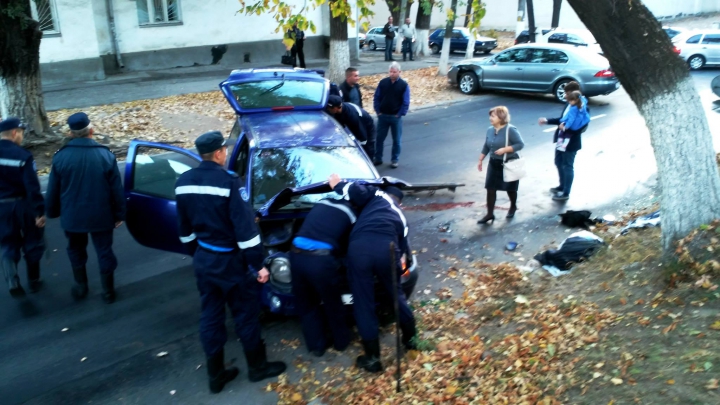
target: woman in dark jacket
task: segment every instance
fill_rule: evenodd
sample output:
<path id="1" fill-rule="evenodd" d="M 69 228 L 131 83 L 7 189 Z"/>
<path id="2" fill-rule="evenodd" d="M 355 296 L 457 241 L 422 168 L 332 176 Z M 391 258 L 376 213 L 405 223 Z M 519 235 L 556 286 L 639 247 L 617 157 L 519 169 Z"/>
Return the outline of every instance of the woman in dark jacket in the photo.
<path id="1" fill-rule="evenodd" d="M 489 119 L 492 126 L 487 129 L 486 139 L 479 159 L 478 170 L 482 172 L 483 159 L 489 154 L 490 156 L 486 178 L 485 187 L 487 191 L 487 204 L 488 210 L 486 215 L 477 224 L 486 224 L 495 219 L 494 212 L 497 190 L 506 191 L 511 203 L 507 218 L 513 218 L 517 208 L 516 204 L 519 181 L 507 182 L 503 181 L 503 161 L 506 153 L 508 161 L 520 158 L 517 152 L 525 146 L 518 130 L 513 126 L 509 125 L 510 115 L 506 106 L 498 106 L 489 110 Z M 506 132 L 508 139 L 506 147 Z"/>

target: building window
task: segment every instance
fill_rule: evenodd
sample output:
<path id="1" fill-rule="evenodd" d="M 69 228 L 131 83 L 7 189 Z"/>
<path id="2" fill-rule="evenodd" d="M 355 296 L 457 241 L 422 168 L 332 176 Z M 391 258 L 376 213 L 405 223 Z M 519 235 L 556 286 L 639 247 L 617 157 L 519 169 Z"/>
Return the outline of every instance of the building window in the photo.
<path id="1" fill-rule="evenodd" d="M 60 32 L 54 0 L 30 0 L 31 11 L 33 19 L 39 22 L 40 30 L 46 34 L 59 34 Z"/>
<path id="2" fill-rule="evenodd" d="M 179 7 L 179 0 L 136 0 L 139 23 L 141 25 L 147 25 L 173 23 L 180 22 Z"/>

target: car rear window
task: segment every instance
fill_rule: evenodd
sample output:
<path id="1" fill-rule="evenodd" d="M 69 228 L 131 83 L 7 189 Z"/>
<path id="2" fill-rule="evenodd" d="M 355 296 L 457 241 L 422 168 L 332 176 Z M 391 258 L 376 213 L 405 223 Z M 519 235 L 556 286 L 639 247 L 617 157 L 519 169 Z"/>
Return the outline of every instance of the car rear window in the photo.
<path id="1" fill-rule="evenodd" d="M 233 84 L 229 86 L 238 103 L 242 109 L 256 109 L 278 107 L 285 107 L 316 106 L 320 104 L 324 95 L 324 83 L 317 81 L 295 80 L 284 80 L 280 78 L 275 80 L 266 80 Z"/>

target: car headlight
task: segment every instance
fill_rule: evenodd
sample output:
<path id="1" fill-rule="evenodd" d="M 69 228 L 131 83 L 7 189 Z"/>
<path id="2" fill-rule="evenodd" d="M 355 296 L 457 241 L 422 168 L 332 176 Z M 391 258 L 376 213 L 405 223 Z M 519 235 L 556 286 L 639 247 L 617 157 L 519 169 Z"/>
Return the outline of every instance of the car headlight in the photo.
<path id="1" fill-rule="evenodd" d="M 273 280 L 279 283 L 283 283 L 287 284 L 291 283 L 291 275 L 290 264 L 289 260 L 283 257 L 279 257 L 272 260 L 270 267 L 270 272 Z"/>

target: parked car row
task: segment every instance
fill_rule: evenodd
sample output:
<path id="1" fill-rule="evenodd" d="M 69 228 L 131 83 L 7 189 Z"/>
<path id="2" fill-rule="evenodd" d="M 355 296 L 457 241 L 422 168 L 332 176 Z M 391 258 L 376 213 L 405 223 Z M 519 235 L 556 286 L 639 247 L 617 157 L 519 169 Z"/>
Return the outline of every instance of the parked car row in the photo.
<path id="1" fill-rule="evenodd" d="M 469 40 L 471 35 L 468 29 L 463 27 L 453 29 L 450 52 L 466 52 Z M 384 49 L 386 44 L 385 41 L 385 36 L 382 32 L 384 27 L 378 26 L 370 29 L 365 36 L 365 40 L 370 50 Z M 497 47 L 497 40 L 493 38 L 476 35 L 475 46 L 475 53 L 483 53 L 488 54 Z M 434 54 L 439 53 L 442 49 L 445 33 L 445 29 L 441 28 L 434 31 L 429 35 L 428 44 Z M 393 41 L 393 48 L 397 43 L 397 35 Z M 396 31 L 399 28 L 395 27 Z"/>
<path id="2" fill-rule="evenodd" d="M 690 69 L 697 70 L 709 65 L 720 65 L 720 30 L 694 30 L 692 31 L 684 31 L 676 35 L 672 40 L 677 52 L 680 56 L 688 65 Z"/>

